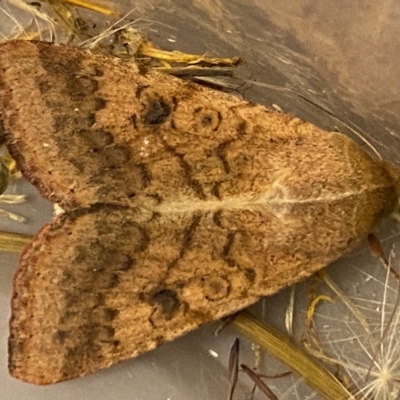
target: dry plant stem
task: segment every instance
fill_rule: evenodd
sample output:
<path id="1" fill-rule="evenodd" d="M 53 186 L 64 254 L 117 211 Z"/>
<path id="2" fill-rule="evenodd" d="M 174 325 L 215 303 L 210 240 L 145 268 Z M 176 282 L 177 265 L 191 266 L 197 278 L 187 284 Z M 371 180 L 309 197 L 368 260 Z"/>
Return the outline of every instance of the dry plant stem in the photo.
<path id="1" fill-rule="evenodd" d="M 311 301 L 307 311 L 306 323 L 307 327 L 312 328 L 313 324 L 312 320 L 315 310 L 315 308 L 320 301 L 328 301 L 332 303 L 332 299 L 329 296 L 325 295 L 318 295 Z"/>
<path id="2" fill-rule="evenodd" d="M 153 70 L 175 76 L 182 77 L 205 76 L 233 76 L 233 70 L 226 67 L 207 67 L 190 66 L 186 67 L 154 67 Z"/>
<path id="3" fill-rule="evenodd" d="M 22 203 L 26 201 L 26 195 L 15 195 L 7 194 L 3 194 L 1 195 L 0 196 L 0 202 L 4 203 L 13 204 L 18 204 Z"/>
<path id="4" fill-rule="evenodd" d="M 36 31 L 27 31 L 20 34 L 15 37 L 10 37 L 5 40 L 8 40 L 16 39 L 21 40 L 39 40 L 40 38 L 39 36 L 44 34 L 45 33 L 49 32 L 49 29 L 41 29 L 40 31 L 34 30 Z"/>
<path id="5" fill-rule="evenodd" d="M 229 365 L 230 383 L 231 383 L 229 395 L 229 400 L 232 400 L 237 383 L 238 379 L 239 365 L 239 347 L 240 349 L 239 339 L 237 338 L 234 342 L 231 348 L 229 360 Z"/>
<path id="6" fill-rule="evenodd" d="M 323 295 L 316 296 L 314 295 L 308 306 L 305 323 L 308 336 L 309 343 L 305 341 L 305 347 L 309 350 L 311 343 L 312 343 L 315 348 L 312 354 L 321 360 L 323 357 L 324 352 L 319 343 L 313 322 L 313 318 L 317 304 L 321 301 L 327 301 L 332 302 L 332 300 L 329 296 Z"/>
<path id="7" fill-rule="evenodd" d="M 100 13 L 106 16 L 118 16 L 119 14 L 118 12 L 107 7 L 103 5 L 98 4 L 98 2 L 79 0 L 65 0 L 64 2 L 72 6 L 76 6 L 90 10 Z"/>
<path id="8" fill-rule="evenodd" d="M 294 309 L 295 297 L 296 289 L 296 285 L 293 285 L 290 289 L 289 302 L 285 314 L 285 326 L 287 331 L 290 337 L 293 333 L 293 323 Z"/>
<path id="9" fill-rule="evenodd" d="M 1 32 L 0 43 L 13 39 L 24 40 L 33 40 L 38 39 L 43 40 L 43 36 L 46 32 L 48 38 L 52 41 L 55 36 L 55 22 L 46 14 L 35 7 L 18 0 L 9 0 L 10 4 L 20 8 L 23 12 L 28 14 L 31 18 L 29 23 L 22 25 L 15 15 L 0 7 L 0 11 L 9 19 L 14 22 L 14 28 L 5 35 Z"/>
<path id="10" fill-rule="evenodd" d="M 61 28 L 64 27 L 64 29 L 72 35 L 81 35 L 76 26 L 76 13 L 71 7 L 76 6 L 100 13 L 106 16 L 112 17 L 119 16 L 118 12 L 110 8 L 107 3 L 103 4 L 98 4 L 100 2 L 80 0 L 47 0 L 47 2 L 60 19 L 57 23 L 61 23 Z M 42 41 L 42 34 L 49 31 L 50 35 L 50 41 L 53 41 L 54 27 L 55 21 L 38 7 L 36 7 L 20 0 L 10 0 L 10 3 L 32 16 L 32 22 L 36 20 L 36 29 L 25 26 L 20 26 L 20 32 L 16 35 L 7 35 L 6 39 L 32 40 L 37 39 L 39 35 Z M 38 27 L 37 18 L 49 24 L 49 28 Z M 9 19 L 14 16 L 9 15 Z M 18 25 L 17 19 L 15 24 Z"/>
<path id="11" fill-rule="evenodd" d="M 33 17 L 38 18 L 41 20 L 49 22 L 52 21 L 51 17 L 50 17 L 39 9 L 37 7 L 33 6 L 22 0 L 9 0 L 9 3 L 18 8 L 22 11 L 26 12 L 33 16 Z M 7 14 L 11 17 L 10 13 L 6 13 L 5 9 L 2 9 L 3 12 Z M 18 25 L 18 20 L 15 18 L 16 25 Z"/>
<path id="12" fill-rule="evenodd" d="M 177 51 L 166 51 L 155 48 L 150 42 L 144 41 L 141 45 L 138 51 L 138 54 L 157 59 L 161 61 L 165 61 L 169 63 L 176 63 L 195 64 L 204 63 L 212 65 L 225 66 L 234 66 L 239 65 L 242 61 L 239 57 L 227 58 L 210 58 L 204 55 L 188 54 Z"/>
<path id="13" fill-rule="evenodd" d="M 295 346 L 292 342 L 270 327 L 261 323 L 246 311 L 241 311 L 234 320 L 233 324 L 237 329 L 251 340 L 264 348 L 269 353 L 274 356 L 287 365 L 295 372 L 302 376 L 306 383 L 322 396 L 325 400 L 346 400 L 354 398 L 346 389 L 331 373 L 317 363 L 308 355 Z"/>
<path id="14" fill-rule="evenodd" d="M 22 251 L 25 246 L 31 241 L 32 237 L 33 236 L 14 233 L 0 231 L 0 251 L 14 252 L 18 253 Z"/>
<path id="15" fill-rule="evenodd" d="M 270 400 L 278 400 L 277 396 L 273 393 L 269 387 L 263 382 L 259 374 L 250 368 L 243 364 L 241 364 L 241 367 L 243 371 L 247 374 L 254 383 Z"/>
<path id="16" fill-rule="evenodd" d="M 269 379 L 275 379 L 284 377 L 288 376 L 292 374 L 292 371 L 289 370 L 281 373 L 273 374 L 262 374 L 258 375 L 262 378 Z"/>
<path id="17" fill-rule="evenodd" d="M 348 297 L 336 284 L 329 276 L 325 271 L 318 273 L 325 283 L 338 297 L 346 306 L 349 310 L 356 318 L 359 322 L 367 334 L 371 334 L 371 330 L 368 322 L 363 314 L 359 310 L 351 301 Z"/>
<path id="18" fill-rule="evenodd" d="M 7 211 L 3 209 L 0 209 L 0 216 L 15 220 L 16 221 L 21 222 L 25 222 L 26 220 L 25 218 L 17 214 Z"/>
<path id="19" fill-rule="evenodd" d="M 57 0 L 46 0 L 47 2 L 53 10 L 59 17 L 65 25 L 70 32 L 76 33 L 75 20 L 75 18 L 72 11 L 64 2 Z"/>

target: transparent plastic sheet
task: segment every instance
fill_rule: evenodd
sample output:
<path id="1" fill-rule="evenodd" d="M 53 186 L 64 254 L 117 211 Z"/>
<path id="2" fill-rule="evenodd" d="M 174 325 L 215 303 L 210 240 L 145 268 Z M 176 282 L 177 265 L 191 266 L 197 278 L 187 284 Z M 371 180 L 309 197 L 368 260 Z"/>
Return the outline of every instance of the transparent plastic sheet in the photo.
<path id="1" fill-rule="evenodd" d="M 400 163 L 398 152 L 400 120 L 397 114 L 400 104 L 398 63 L 400 56 L 399 27 L 397 23 L 400 12 L 400 7 L 396 1 L 375 2 L 311 1 L 285 2 L 281 4 L 270 1 L 152 1 L 118 2 L 118 10 L 122 14 L 132 11 L 130 16 L 154 43 L 165 49 L 194 53 L 207 53 L 217 56 L 242 56 L 247 63 L 236 72 L 245 82 L 239 90 L 244 98 L 270 106 L 275 103 L 284 111 L 300 117 L 328 130 L 341 130 L 366 147 L 344 124 L 359 132 L 389 161 Z M 22 383 L 7 376 L 7 345 L 9 305 L 12 277 L 19 256 L 1 252 L 0 305 L 1 309 L 0 384 L 2 398 L 13 399 L 94 399 L 218 399 L 227 397 L 229 390 L 228 358 L 230 347 L 236 337 L 241 337 L 241 362 L 253 367 L 257 355 L 250 343 L 229 325 L 216 338 L 213 334 L 219 323 L 211 324 L 142 356 L 84 378 L 43 388 Z M 317 281 L 318 292 L 331 295 L 335 303 L 323 302 L 316 307 L 315 325 L 320 343 L 329 357 L 344 365 L 344 369 L 359 386 L 366 386 L 369 366 L 379 372 L 386 361 L 391 380 L 399 378 L 395 363 L 400 351 L 395 336 L 398 321 L 394 317 L 390 331 L 395 342 L 378 344 L 396 299 L 397 283 L 386 283 L 386 273 L 377 259 L 370 255 L 365 242 L 358 250 L 328 268 L 329 275 L 362 311 L 370 323 L 372 334 L 368 334 L 334 293 Z M 1 218 L 1 229 L 33 234 L 51 215 L 51 206 L 38 197 L 33 188 L 20 179 L 10 184 L 8 193 L 28 193 L 28 202 L 14 206 L 2 206 L 25 216 L 28 223 L 22 224 Z M 251 309 L 257 317 L 283 330 L 285 312 L 289 299 L 289 289 L 260 302 Z M 293 376 L 267 381 L 279 399 L 320 399 L 299 377 Z M 376 232 L 393 267 L 398 269 L 398 227 L 396 222 L 385 219 Z M 306 282 L 296 288 L 294 338 L 300 340 L 304 331 L 304 322 L 310 288 Z M 271 374 L 287 370 L 263 352 L 259 369 L 262 373 Z M 251 382 L 241 373 L 235 398 L 249 397 Z M 398 389 L 395 383 L 375 398 L 394 399 L 398 397 Z M 0 30 L 12 28 L 14 22 L 0 13 Z M 256 392 L 254 399 L 262 399 L 266 396 Z M 0 8 L 8 2 L 0 0 Z M 277 87 L 262 87 L 263 83 Z M 374 358 L 376 348 L 379 354 Z"/>

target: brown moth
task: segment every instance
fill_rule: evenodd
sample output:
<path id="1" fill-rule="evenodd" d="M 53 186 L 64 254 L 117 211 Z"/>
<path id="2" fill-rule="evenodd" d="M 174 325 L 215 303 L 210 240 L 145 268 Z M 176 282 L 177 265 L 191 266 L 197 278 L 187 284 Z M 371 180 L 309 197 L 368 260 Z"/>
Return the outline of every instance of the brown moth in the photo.
<path id="1" fill-rule="evenodd" d="M 269 295 L 308 276 L 354 248 L 370 231 L 380 218 L 391 213 L 397 203 L 399 174 L 390 164 L 374 160 L 343 134 L 326 132 L 296 118 L 167 75 L 140 71 L 136 65 L 64 45 L 11 41 L 0 46 L 0 92 L 1 136 L 25 177 L 48 199 L 61 205 L 65 212 L 43 227 L 22 253 L 14 281 L 9 343 L 9 370 L 14 377 L 37 384 L 48 384 L 82 376 L 144 352 L 200 326 L 249 306 L 262 296 Z"/>

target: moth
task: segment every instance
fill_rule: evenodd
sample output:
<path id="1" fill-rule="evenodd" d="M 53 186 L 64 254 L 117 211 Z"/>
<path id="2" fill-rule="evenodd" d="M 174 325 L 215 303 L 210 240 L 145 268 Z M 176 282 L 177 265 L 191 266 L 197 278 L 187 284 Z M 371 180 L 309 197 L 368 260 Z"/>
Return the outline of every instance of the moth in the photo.
<path id="1" fill-rule="evenodd" d="M 327 132 L 297 118 L 173 77 L 140 69 L 134 64 L 69 46 L 39 42 L 10 41 L 0 46 L 0 135 L 23 174 L 45 198 L 62 206 L 64 212 L 42 228 L 23 252 L 14 278 L 9 343 L 9 370 L 13 376 L 24 381 L 42 385 L 79 377 L 155 348 L 206 323 L 233 313 L 310 275 L 353 249 L 373 228 L 377 221 L 395 210 L 399 193 L 399 171 L 388 163 L 374 160 L 353 141 L 340 133 Z"/>

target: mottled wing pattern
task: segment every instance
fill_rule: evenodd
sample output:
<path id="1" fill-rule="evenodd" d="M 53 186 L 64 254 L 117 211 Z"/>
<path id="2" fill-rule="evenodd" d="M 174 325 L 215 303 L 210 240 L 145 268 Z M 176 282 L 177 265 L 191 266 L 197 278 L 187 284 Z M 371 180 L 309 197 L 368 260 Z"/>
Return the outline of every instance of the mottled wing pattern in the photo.
<path id="1" fill-rule="evenodd" d="M 201 325 L 244 308 L 258 299 L 311 274 L 353 248 L 371 229 L 377 219 L 391 210 L 396 200 L 393 177 L 384 164 L 374 161 L 349 139 L 340 134 L 328 133 L 298 119 L 172 77 L 141 71 L 134 65 L 66 46 L 34 42 L 9 42 L 0 47 L 0 77 L 1 135 L 25 176 L 49 199 L 60 203 L 67 212 L 44 227 L 24 251 L 15 277 L 10 328 L 10 371 L 15 377 L 39 384 L 46 384 L 81 376 L 153 348 Z"/>

